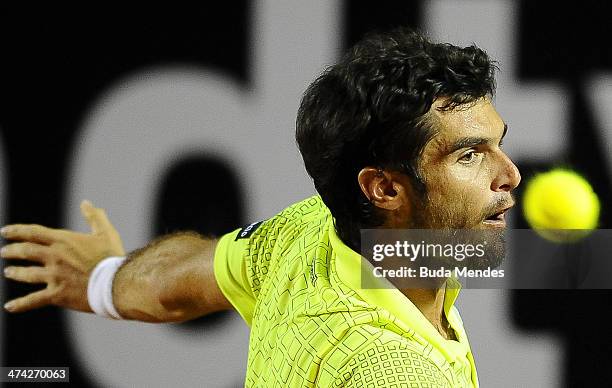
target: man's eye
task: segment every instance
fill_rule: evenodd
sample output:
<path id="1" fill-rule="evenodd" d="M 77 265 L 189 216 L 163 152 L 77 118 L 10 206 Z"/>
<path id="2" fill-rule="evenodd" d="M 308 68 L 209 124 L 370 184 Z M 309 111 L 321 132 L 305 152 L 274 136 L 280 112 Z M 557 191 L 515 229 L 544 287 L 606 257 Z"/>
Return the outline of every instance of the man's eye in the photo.
<path id="1" fill-rule="evenodd" d="M 481 155 L 481 153 L 478 153 L 474 151 L 470 151 L 459 158 L 458 162 L 465 164 L 469 164 L 473 163 L 477 161 Z"/>

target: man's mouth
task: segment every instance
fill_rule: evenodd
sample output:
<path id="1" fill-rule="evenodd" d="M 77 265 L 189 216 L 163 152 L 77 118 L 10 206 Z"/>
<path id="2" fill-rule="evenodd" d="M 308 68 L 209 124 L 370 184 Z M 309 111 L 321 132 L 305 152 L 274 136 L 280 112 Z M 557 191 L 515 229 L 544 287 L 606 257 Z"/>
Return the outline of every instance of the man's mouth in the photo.
<path id="1" fill-rule="evenodd" d="M 511 205 L 506 207 L 492 214 L 484 219 L 483 223 L 490 227 L 501 228 L 505 228 L 506 224 L 505 217 L 506 212 L 515 204 Z"/>

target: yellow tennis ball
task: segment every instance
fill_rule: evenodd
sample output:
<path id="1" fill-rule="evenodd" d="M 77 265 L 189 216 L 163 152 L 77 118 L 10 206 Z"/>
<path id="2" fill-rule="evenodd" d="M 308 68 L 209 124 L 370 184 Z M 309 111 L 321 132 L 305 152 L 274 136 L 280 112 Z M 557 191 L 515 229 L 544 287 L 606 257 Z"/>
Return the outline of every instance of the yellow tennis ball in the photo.
<path id="1" fill-rule="evenodd" d="M 538 174 L 528 182 L 523 198 L 523 210 L 525 218 L 532 228 L 543 237 L 556 242 L 573 242 L 589 234 L 598 224 L 600 209 L 600 203 L 598 198 L 591 186 L 584 178 L 575 172 L 567 169 L 557 168 L 547 172 Z"/>

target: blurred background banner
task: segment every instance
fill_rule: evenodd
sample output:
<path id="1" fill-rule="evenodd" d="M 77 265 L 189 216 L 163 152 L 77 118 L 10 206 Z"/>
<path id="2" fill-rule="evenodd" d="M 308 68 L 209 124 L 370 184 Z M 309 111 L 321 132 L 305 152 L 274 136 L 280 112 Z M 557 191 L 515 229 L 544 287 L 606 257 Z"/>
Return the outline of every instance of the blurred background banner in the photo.
<path id="1" fill-rule="evenodd" d="M 492 0 L 383 2 L 262 0 L 256 1 L 213 2 L 197 9 L 178 5 L 143 9 L 118 8 L 0 7 L 0 100 L 0 218 L 3 223 L 33 223 L 86 230 L 77 206 L 84 197 L 105 208 L 123 237 L 127 249 L 138 248 L 157 235 L 188 228 L 216 236 L 277 213 L 288 205 L 314 193 L 294 141 L 295 118 L 300 96 L 308 84 L 367 31 L 405 25 L 421 28 L 435 39 L 463 45 L 476 43 L 499 62 L 497 108 L 510 128 L 504 146 L 526 179 L 535 172 L 559 165 L 574 168 L 589 180 L 602 201 L 601 228 L 611 228 L 612 220 L 607 205 L 612 198 L 612 97 L 610 5 L 593 0 L 574 2 Z M 18 315 L 0 314 L 1 366 L 68 366 L 73 387 L 243 386 L 247 357 L 248 329 L 236 313 L 221 313 L 184 324 L 160 325 L 110 321 L 83 314 L 48 308 Z M 610 358 L 612 341 L 606 334 L 603 309 L 612 304 L 610 291 L 526 290 L 464 290 L 458 304 L 471 339 L 482 387 L 518 387 L 598 386 L 608 379 L 598 360 Z M 34 288 L 2 280 L 0 292 L 3 302 Z M 525 229 L 526 225 L 516 208 L 508 225 Z"/>
<path id="2" fill-rule="evenodd" d="M 6 171 L 7 165 L 5 157 L 5 150 L 2 138 L 0 138 L 0 223 L 5 223 L 5 213 L 6 205 L 5 201 L 6 181 Z M 0 314 L 0 344 L 4 344 L 5 329 L 4 322 L 6 314 L 4 312 Z M 4 285 L 0 284 L 0 299 L 3 303 L 6 298 L 6 294 Z M 0 366 L 5 365 L 4 360 L 4 350 L 0 354 Z M 0 280 L 0 283 L 4 281 Z"/>

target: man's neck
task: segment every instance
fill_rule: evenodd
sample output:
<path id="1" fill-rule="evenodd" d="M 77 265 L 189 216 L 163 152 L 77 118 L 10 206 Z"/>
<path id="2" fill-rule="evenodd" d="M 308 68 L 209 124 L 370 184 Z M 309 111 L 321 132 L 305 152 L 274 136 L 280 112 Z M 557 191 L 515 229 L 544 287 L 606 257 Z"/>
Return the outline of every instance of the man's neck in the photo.
<path id="1" fill-rule="evenodd" d="M 452 337 L 447 322 L 444 312 L 445 288 L 445 284 L 442 284 L 442 286 L 437 288 L 419 288 L 401 289 L 402 293 L 411 300 L 411 301 L 421 312 L 425 317 L 440 333 L 444 338 Z"/>
<path id="2" fill-rule="evenodd" d="M 401 289 L 402 293 L 408 297 L 412 302 L 432 324 L 436 323 L 440 323 L 443 315 L 443 307 L 445 290 L 443 287 L 436 289 Z"/>

